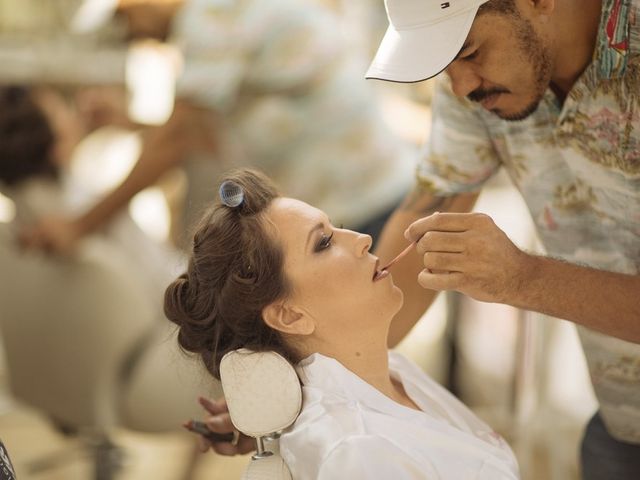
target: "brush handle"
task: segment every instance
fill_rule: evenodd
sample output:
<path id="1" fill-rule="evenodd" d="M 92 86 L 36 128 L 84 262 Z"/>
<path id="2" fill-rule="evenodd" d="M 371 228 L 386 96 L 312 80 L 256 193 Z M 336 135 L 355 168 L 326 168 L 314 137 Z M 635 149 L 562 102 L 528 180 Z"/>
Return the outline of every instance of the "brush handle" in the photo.
<path id="1" fill-rule="evenodd" d="M 221 442 L 232 442 L 234 438 L 234 432 L 224 433 L 219 433 L 211 431 L 206 425 L 205 423 L 193 420 L 184 425 L 189 431 L 202 435 L 210 441 L 214 443 Z"/>
<path id="2" fill-rule="evenodd" d="M 410 244 L 399 254 L 386 265 L 382 268 L 381 267 L 380 271 L 387 270 L 393 265 L 408 254 L 416 245 L 416 242 L 413 242 Z"/>

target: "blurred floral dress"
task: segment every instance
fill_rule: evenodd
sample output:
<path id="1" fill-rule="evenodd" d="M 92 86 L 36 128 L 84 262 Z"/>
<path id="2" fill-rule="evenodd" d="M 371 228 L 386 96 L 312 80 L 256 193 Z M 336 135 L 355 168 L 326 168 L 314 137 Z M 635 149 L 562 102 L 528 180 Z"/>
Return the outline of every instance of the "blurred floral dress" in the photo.
<path id="1" fill-rule="evenodd" d="M 173 25 L 172 41 L 179 46 L 185 57 L 184 69 L 178 83 L 178 95 L 217 113 L 221 120 L 218 135 L 224 145 L 218 159 L 191 164 L 189 179 L 192 183 L 190 204 L 202 204 L 214 194 L 215 179 L 210 175 L 234 166 L 251 165 L 261 168 L 273 178 L 286 194 L 306 201 L 328 212 L 334 224 L 357 226 L 391 208 L 411 186 L 415 164 L 414 152 L 391 134 L 381 120 L 372 86 L 364 80 L 365 63 L 348 48 L 341 23 L 332 12 L 310 0 L 191 0 L 186 3 Z"/>
<path id="2" fill-rule="evenodd" d="M 503 121 L 474 104 L 455 97 L 446 81 L 440 81 L 434 100 L 433 125 L 430 141 L 418 168 L 418 179 L 427 190 L 447 194 L 477 190 L 502 166 L 525 199 L 547 253 L 554 257 L 604 270 L 639 275 L 640 269 L 640 0 L 603 0 L 600 28 L 593 60 L 569 93 L 562 106 L 549 89 L 534 115 L 520 122 Z M 640 346 L 578 327 L 603 418 L 611 434 L 621 440 L 640 443 Z"/>

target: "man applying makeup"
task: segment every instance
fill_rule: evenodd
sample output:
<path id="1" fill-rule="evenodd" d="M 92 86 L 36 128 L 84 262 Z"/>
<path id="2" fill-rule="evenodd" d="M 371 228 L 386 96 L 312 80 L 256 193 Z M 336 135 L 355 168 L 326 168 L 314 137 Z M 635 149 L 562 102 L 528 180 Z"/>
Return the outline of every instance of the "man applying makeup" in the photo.
<path id="1" fill-rule="evenodd" d="M 383 259 L 391 258 L 410 241 L 418 240 L 417 254 L 406 258 L 394 268 L 394 279 L 405 293 L 405 305 L 392 324 L 389 342 L 393 347 L 411 328 L 439 291 L 455 290 L 481 301 L 502 303 L 576 322 L 601 409 L 588 424 L 582 447 L 583 479 L 640 478 L 640 221 L 640 0 L 385 0 L 390 25 L 366 77 L 397 82 L 415 82 L 439 75 L 434 97 L 432 134 L 418 168 L 416 187 L 388 223 L 376 253 Z M 537 256 L 519 250 L 487 215 L 469 213 L 483 185 L 500 167 L 504 167 L 526 202 L 548 256 Z"/>

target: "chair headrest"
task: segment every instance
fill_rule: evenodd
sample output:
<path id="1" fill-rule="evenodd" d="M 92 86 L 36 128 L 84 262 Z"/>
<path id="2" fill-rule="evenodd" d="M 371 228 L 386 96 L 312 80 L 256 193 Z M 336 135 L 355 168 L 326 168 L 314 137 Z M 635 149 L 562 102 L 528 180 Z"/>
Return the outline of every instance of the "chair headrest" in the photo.
<path id="1" fill-rule="evenodd" d="M 232 422 L 238 430 L 249 436 L 260 437 L 285 429 L 295 421 L 301 409 L 302 397 L 300 382 L 292 365 L 280 355 L 274 352 L 256 352 L 246 349 L 239 349 L 226 354 L 221 361 L 220 372 L 222 385 Z"/>

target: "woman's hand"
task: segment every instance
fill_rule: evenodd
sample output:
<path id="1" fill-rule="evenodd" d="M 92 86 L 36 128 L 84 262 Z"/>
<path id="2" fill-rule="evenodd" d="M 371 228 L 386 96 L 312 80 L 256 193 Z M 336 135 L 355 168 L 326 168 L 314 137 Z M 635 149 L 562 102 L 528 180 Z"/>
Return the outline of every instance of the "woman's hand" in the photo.
<path id="1" fill-rule="evenodd" d="M 200 404 L 210 415 L 205 417 L 204 422 L 211 431 L 218 433 L 227 433 L 235 430 L 230 418 L 227 405 L 224 397 L 215 401 L 202 397 L 198 399 Z M 206 452 L 209 448 L 213 449 L 216 453 L 223 455 L 230 456 L 249 453 L 255 450 L 255 443 L 254 439 L 245 435 L 240 432 L 238 441 L 236 445 L 226 442 L 211 442 L 201 435 L 199 441 L 200 448 L 202 452 Z"/>
<path id="2" fill-rule="evenodd" d="M 42 250 L 46 252 L 67 255 L 73 251 L 78 241 L 82 236 L 81 231 L 76 222 L 62 217 L 51 216 L 41 218 L 38 223 L 32 226 L 23 228 L 20 232 L 18 240 L 21 246 L 26 249 L 37 250 Z"/>

